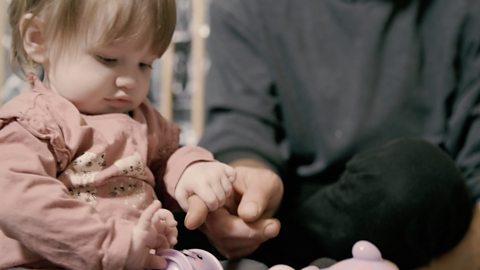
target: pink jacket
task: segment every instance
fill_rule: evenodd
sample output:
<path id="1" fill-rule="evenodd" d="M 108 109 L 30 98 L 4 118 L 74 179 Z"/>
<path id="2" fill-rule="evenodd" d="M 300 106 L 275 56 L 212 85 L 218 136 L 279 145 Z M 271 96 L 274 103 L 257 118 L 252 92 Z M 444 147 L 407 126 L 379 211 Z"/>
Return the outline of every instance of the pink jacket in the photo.
<path id="1" fill-rule="evenodd" d="M 52 264 L 69 269 L 122 269 L 128 252 L 132 228 L 143 209 L 155 198 L 155 187 L 160 194 L 172 195 L 179 177 L 188 165 L 199 160 L 214 160 L 210 152 L 198 147 L 178 147 L 179 129 L 163 118 L 147 101 L 129 115 L 123 114 L 83 115 L 70 102 L 48 90 L 37 80 L 33 90 L 20 95 L 0 108 L 0 152 L 3 158 L 0 167 L 0 269 L 23 265 L 52 268 Z M 166 207 L 171 198 L 160 198 Z"/>

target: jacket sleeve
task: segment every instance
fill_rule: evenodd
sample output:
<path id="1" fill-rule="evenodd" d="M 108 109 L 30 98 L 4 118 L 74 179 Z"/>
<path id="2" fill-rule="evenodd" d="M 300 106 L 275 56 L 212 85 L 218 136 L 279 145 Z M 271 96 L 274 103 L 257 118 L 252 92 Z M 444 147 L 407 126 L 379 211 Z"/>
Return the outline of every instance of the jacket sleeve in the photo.
<path id="1" fill-rule="evenodd" d="M 280 151 L 284 136 L 278 109 L 278 103 L 269 64 L 263 57 L 268 54 L 267 43 L 260 30 L 263 24 L 259 20 L 262 14 L 256 14 L 256 10 L 249 7 L 251 1 L 228 1 L 218 0 L 211 3 L 211 32 L 208 42 L 207 47 L 211 62 L 207 80 L 205 101 L 206 111 L 205 131 L 199 144 L 213 152 L 217 159 L 228 162 L 241 158 L 253 158 L 275 167 L 281 167 L 286 160 Z"/>
<path id="2" fill-rule="evenodd" d="M 471 4 L 463 24 L 462 32 L 458 41 L 459 47 L 457 58 L 457 70 L 458 82 L 455 94 L 452 98 L 451 107 L 451 112 L 447 126 L 447 136 L 445 140 L 447 151 L 451 153 L 465 176 L 469 189 L 476 200 L 480 199 L 480 34 L 480 4 L 476 1 L 470 1 Z"/>
<path id="3" fill-rule="evenodd" d="M 25 249 L 38 255 L 55 264 L 68 269 L 123 269 L 128 252 L 133 224 L 125 220 L 102 220 L 94 208 L 83 202 L 73 199 L 64 185 L 56 179 L 58 165 L 47 142 L 39 139 L 26 130 L 14 121 L 4 125 L 0 132 L 0 152 L 3 156 L 0 168 L 0 190 L 4 193 L 0 197 L 0 230 L 7 236 L 20 242 Z"/>

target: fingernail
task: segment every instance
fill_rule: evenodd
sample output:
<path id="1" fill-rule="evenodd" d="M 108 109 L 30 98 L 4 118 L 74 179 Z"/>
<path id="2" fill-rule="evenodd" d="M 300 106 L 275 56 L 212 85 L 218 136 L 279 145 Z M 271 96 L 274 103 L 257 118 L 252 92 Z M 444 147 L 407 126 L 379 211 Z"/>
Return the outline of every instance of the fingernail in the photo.
<path id="1" fill-rule="evenodd" d="M 277 226 L 274 224 L 272 223 L 268 225 L 264 228 L 264 236 L 268 238 L 273 238 L 273 237 L 277 236 L 278 232 Z"/>

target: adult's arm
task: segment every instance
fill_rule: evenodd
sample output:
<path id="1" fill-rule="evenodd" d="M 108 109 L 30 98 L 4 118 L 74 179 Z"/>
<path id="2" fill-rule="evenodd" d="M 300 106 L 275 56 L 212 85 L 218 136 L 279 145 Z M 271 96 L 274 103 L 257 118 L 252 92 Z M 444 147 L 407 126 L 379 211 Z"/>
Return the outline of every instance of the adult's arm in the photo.
<path id="1" fill-rule="evenodd" d="M 284 165 L 285 157 L 281 147 L 284 138 L 279 106 L 269 62 L 264 58 L 268 53 L 268 47 L 262 30 L 261 16 L 254 7 L 256 1 L 230 1 L 214 0 L 211 4 L 211 32 L 208 42 L 207 47 L 211 62 L 211 66 L 208 73 L 205 102 L 206 110 L 206 126 L 200 144 L 214 153 L 216 158 L 227 163 L 240 159 L 254 159 L 262 162 L 276 171 Z"/>
<path id="2" fill-rule="evenodd" d="M 464 20 L 460 38 L 457 43 L 459 44 L 459 50 L 456 61 L 457 67 L 456 73 L 458 82 L 451 106 L 451 113 L 447 126 L 447 134 L 445 142 L 446 148 L 454 157 L 458 165 L 462 171 L 466 179 L 468 187 L 474 199 L 476 200 L 480 199 L 480 71 L 480 34 L 480 4 L 475 1 L 470 1 L 470 6 L 466 9 L 467 15 Z"/>

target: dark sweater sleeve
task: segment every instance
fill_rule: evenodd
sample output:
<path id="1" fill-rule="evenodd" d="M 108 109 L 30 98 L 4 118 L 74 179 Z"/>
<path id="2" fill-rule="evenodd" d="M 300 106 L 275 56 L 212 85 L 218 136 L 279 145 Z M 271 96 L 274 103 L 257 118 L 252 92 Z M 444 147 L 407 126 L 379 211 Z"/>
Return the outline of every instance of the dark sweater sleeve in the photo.
<path id="1" fill-rule="evenodd" d="M 211 65 L 207 79 L 205 103 L 206 109 L 206 125 L 204 135 L 199 144 L 213 152 L 217 159 L 227 162 L 241 158 L 252 158 L 263 161 L 275 168 L 281 167 L 286 156 L 281 152 L 283 140 L 283 134 L 273 79 L 268 64 L 264 59 L 267 50 L 261 30 L 262 24 L 259 19 L 261 15 L 254 10 L 249 8 L 249 1 L 230 1 L 218 0 L 212 2 L 210 9 L 211 19 L 211 33 L 207 47 L 211 61 Z"/>
<path id="2" fill-rule="evenodd" d="M 464 20 L 459 42 L 459 52 L 457 56 L 457 69 L 458 82 L 456 91 L 453 98 L 451 114 L 448 122 L 446 143 L 447 149 L 455 156 L 457 164 L 463 172 L 470 190 L 475 199 L 480 199 L 480 34 L 480 4 L 476 1 L 471 1 L 470 7 Z"/>

